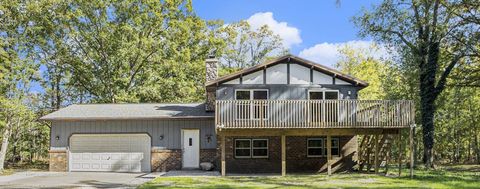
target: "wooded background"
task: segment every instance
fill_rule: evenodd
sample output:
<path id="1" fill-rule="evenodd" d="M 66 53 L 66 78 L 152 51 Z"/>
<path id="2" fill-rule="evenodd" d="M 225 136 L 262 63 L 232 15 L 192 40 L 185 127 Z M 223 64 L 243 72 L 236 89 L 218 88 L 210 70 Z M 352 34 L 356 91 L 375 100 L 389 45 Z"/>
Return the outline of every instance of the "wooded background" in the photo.
<path id="1" fill-rule="evenodd" d="M 0 110 L 0 129 L 2 133 L 2 144 L 0 154 L 0 171 L 5 166 L 42 163 L 48 155 L 49 141 L 49 124 L 38 120 L 43 115 L 74 103 L 202 102 L 204 98 L 205 58 L 212 53 L 221 59 L 220 75 L 224 75 L 290 52 L 282 46 L 281 36 L 276 35 L 266 26 L 253 30 L 245 20 L 227 24 L 220 20 L 203 20 L 196 15 L 190 0 L 104 1 L 72 0 L 0 1 Z M 370 86 L 361 91 L 359 99 L 405 99 L 414 100 L 417 106 L 416 151 L 416 161 L 425 163 L 427 168 L 437 163 L 480 163 L 479 133 L 480 129 L 480 63 L 479 59 L 480 23 L 480 2 L 473 0 L 448 1 L 444 0 L 386 0 L 376 7 L 361 12 L 352 20 L 360 30 L 360 36 L 373 38 L 376 43 L 369 48 L 357 49 L 347 46 L 341 48 L 341 60 L 334 66 L 339 70 L 369 82 Z M 380 47 L 388 50 L 388 57 L 377 57 Z"/>

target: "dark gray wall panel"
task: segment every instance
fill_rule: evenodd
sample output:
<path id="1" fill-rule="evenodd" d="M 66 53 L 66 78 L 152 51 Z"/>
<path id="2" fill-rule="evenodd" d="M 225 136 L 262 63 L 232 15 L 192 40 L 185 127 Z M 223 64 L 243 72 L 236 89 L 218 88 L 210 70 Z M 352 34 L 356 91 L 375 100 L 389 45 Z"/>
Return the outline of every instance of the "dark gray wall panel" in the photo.
<path id="1" fill-rule="evenodd" d="M 325 89 L 328 90 L 339 90 L 342 99 L 357 99 L 357 93 L 360 88 L 355 86 L 347 85 L 294 85 L 272 84 L 258 85 L 236 84 L 221 84 L 217 89 L 217 100 L 234 100 L 235 94 L 236 89 L 269 89 L 269 99 L 275 100 L 294 99 L 302 100 L 307 99 L 309 90 Z M 348 91 L 351 91 L 349 96 Z"/>
<path id="2" fill-rule="evenodd" d="M 148 133 L 152 138 L 152 146 L 170 149 L 181 149 L 181 129 L 200 129 L 200 140 L 202 149 L 216 149 L 216 139 L 214 121 L 213 119 L 176 119 L 174 120 L 120 120 L 98 121 L 53 121 L 51 129 L 51 148 L 64 148 L 68 146 L 68 139 L 73 134 L 79 134 L 83 133 L 87 134 L 94 133 L 104 134 L 109 133 Z M 207 135 L 211 135 L 211 141 L 207 143 Z M 160 140 L 160 135 L 164 136 L 163 140 Z M 59 140 L 56 140 L 56 136 L 59 136 Z"/>

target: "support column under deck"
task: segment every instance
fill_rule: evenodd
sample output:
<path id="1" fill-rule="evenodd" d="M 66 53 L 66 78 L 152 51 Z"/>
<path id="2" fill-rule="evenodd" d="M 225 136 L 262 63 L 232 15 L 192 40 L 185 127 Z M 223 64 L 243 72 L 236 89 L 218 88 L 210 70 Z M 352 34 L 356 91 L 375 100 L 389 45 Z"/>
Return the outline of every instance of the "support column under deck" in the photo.
<path id="1" fill-rule="evenodd" d="M 327 135 L 327 170 L 329 177 L 332 173 L 332 169 L 331 162 L 332 164 L 331 160 L 332 162 L 331 146 L 332 145 L 331 142 L 332 142 L 331 139 L 331 135 Z"/>
<path id="2" fill-rule="evenodd" d="M 410 126 L 409 140 L 410 138 L 410 177 L 413 178 L 413 176 L 414 158 L 414 128 L 415 127 L 413 124 L 411 128 Z"/>
<path id="3" fill-rule="evenodd" d="M 379 136 L 381 136 L 377 134 L 377 135 L 374 136 L 374 168 L 375 174 L 378 174 L 379 172 L 379 138 L 380 140 Z"/>
<path id="4" fill-rule="evenodd" d="M 225 153 L 225 135 L 221 135 L 221 175 L 224 177 L 226 174 L 226 170 Z"/>
<path id="5" fill-rule="evenodd" d="M 281 164 L 282 168 L 282 176 L 285 176 L 286 174 L 286 137 L 287 136 L 283 135 L 281 137 L 281 150 L 282 166 Z"/>

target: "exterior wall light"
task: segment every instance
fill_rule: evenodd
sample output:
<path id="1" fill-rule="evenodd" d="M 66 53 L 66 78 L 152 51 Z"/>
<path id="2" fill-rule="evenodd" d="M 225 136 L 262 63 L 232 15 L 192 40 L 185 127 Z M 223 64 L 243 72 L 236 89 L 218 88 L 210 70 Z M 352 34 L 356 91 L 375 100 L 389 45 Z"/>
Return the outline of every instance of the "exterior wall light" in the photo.
<path id="1" fill-rule="evenodd" d="M 59 138 L 61 137 L 57 135 L 55 138 L 57 140 L 61 139 Z"/>
<path id="2" fill-rule="evenodd" d="M 163 140 L 164 139 L 164 135 L 163 134 L 159 136 L 159 140 Z"/>
<path id="3" fill-rule="evenodd" d="M 210 143 L 212 139 L 211 140 L 212 135 L 210 134 L 208 134 L 206 135 L 207 143 Z"/>

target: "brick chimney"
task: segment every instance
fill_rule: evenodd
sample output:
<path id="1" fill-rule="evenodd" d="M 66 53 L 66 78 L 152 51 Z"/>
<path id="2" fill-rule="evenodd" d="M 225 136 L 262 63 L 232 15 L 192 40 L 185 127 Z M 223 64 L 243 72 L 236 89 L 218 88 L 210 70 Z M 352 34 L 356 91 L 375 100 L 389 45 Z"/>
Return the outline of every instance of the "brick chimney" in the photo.
<path id="1" fill-rule="evenodd" d="M 209 58 L 205 60 L 206 68 L 206 83 L 214 80 L 217 79 L 218 75 L 217 67 L 218 65 L 218 59 L 215 58 L 215 56 L 209 56 Z M 215 86 L 213 87 L 207 87 L 206 90 L 206 111 L 214 111 L 215 109 L 216 92 L 216 88 Z"/>

